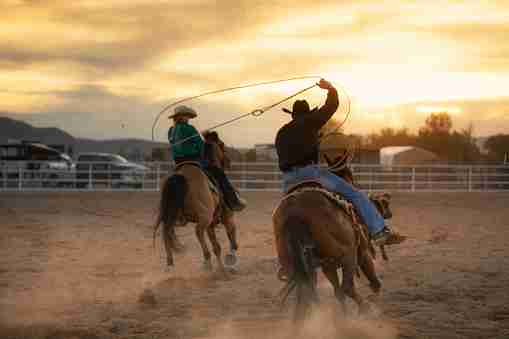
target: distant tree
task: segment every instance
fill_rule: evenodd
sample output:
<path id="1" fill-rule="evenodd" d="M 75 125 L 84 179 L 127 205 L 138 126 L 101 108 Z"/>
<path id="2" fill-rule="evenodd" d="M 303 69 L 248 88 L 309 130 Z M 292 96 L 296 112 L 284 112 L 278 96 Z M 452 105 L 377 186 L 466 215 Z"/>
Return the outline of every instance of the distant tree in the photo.
<path id="1" fill-rule="evenodd" d="M 509 134 L 499 134 L 489 137 L 486 141 L 485 146 L 489 153 L 489 157 L 494 160 L 503 161 L 506 153 L 509 152 Z"/>
<path id="2" fill-rule="evenodd" d="M 458 162 L 473 162 L 478 160 L 482 157 L 479 149 L 475 142 L 472 134 L 473 128 L 471 124 L 467 129 L 465 129 L 460 132 L 455 131 L 450 135 L 449 139 L 449 148 L 447 151 L 447 159 L 452 160 Z"/>
<path id="3" fill-rule="evenodd" d="M 388 127 L 389 128 L 382 128 L 379 133 L 373 133 L 369 134 L 366 141 L 366 145 L 370 148 L 381 148 L 391 146 L 402 146 L 415 145 L 416 141 L 416 136 L 410 133 L 407 128 L 403 128 L 396 130 L 392 128 Z"/>
<path id="4" fill-rule="evenodd" d="M 471 124 L 465 129 L 459 132 L 451 129 L 453 128 L 452 120 L 448 113 L 443 112 L 441 113 L 432 113 L 426 120 L 424 126 L 420 129 L 416 144 L 421 147 L 437 154 L 441 159 L 454 162 L 471 162 L 479 160 L 482 156 L 473 136 L 473 125 Z"/>
<path id="5" fill-rule="evenodd" d="M 452 120 L 450 116 L 447 112 L 441 112 L 439 113 L 433 113 L 427 118 L 425 122 L 425 126 L 420 129 L 419 134 L 436 134 L 434 135 L 443 134 L 449 134 L 452 128 Z"/>

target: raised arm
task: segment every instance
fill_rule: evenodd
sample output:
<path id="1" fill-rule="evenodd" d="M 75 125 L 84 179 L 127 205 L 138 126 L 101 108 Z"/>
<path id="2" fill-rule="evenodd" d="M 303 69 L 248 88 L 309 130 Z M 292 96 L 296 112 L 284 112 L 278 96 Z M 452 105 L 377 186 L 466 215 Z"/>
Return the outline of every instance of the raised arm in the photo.
<path id="1" fill-rule="evenodd" d="M 314 127 L 314 128 L 319 129 L 324 125 L 330 120 L 336 111 L 338 107 L 339 103 L 337 90 L 327 81 L 322 78 L 318 84 L 320 88 L 328 90 L 327 97 L 325 104 L 316 111 L 304 117 L 304 123 Z"/>

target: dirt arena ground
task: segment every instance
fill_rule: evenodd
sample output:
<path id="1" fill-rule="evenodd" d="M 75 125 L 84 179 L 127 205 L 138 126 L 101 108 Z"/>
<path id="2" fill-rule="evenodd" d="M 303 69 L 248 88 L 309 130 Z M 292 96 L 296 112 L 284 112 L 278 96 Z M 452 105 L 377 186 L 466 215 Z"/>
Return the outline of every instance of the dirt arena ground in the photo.
<path id="1" fill-rule="evenodd" d="M 289 308 L 279 308 L 276 297 L 281 286 L 275 277 L 273 241 L 270 217 L 279 193 L 245 193 L 250 208 L 238 215 L 240 250 L 240 260 L 237 273 L 202 272 L 200 250 L 192 227 L 179 228 L 178 233 L 188 249 L 176 257 L 176 268 L 170 272 L 163 272 L 160 241 L 152 248 L 152 228 L 159 195 L 155 193 L 0 193 L 0 338 L 87 338 L 222 338 L 233 339 L 264 338 L 498 338 L 509 338 L 509 194 L 493 193 L 414 193 L 396 193 L 393 200 L 394 226 L 411 237 L 407 242 L 389 251 L 390 263 L 376 262 L 385 288 L 376 304 L 377 313 L 361 318 L 356 315 L 354 305 L 346 318 L 337 309 L 331 286 L 320 277 L 320 292 L 323 305 L 298 333 L 292 331 Z M 370 294 L 363 278 L 356 282 L 364 295 Z M 155 297 L 150 303 L 144 296 L 150 293 Z M 225 235 L 221 229 L 220 238 L 226 246 Z"/>

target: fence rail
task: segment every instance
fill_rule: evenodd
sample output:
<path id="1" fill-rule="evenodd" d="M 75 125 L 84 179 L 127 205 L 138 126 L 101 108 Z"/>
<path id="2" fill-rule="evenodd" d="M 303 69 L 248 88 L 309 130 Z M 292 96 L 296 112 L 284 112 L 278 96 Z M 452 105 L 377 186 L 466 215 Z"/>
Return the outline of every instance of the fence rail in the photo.
<path id="1" fill-rule="evenodd" d="M 102 191 L 127 190 L 158 191 L 162 180 L 173 172 L 174 164 L 167 162 L 149 162 L 141 164 L 145 168 L 134 170 L 126 170 L 107 163 L 82 163 L 78 166 L 71 166 L 56 168 L 49 167 L 45 162 L 4 162 L 0 166 L 0 191 Z M 370 191 L 382 190 L 386 191 L 437 192 L 509 191 L 509 166 L 444 165 L 394 166 L 389 167 L 379 165 L 351 164 L 356 184 L 363 190 Z M 276 163 L 268 162 L 237 162 L 226 172 L 233 184 L 241 191 L 281 191 L 281 174 Z"/>

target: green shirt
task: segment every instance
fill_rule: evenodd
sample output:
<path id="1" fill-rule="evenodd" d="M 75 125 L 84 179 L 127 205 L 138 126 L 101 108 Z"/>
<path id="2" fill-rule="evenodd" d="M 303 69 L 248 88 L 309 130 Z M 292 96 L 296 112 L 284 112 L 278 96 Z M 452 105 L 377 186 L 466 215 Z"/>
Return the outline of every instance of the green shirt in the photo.
<path id="1" fill-rule="evenodd" d="M 168 137 L 174 161 L 177 158 L 194 158 L 198 159 L 201 158 L 203 146 L 204 143 L 199 133 L 196 128 L 191 125 L 187 123 L 179 122 L 175 126 L 170 128 L 168 132 Z M 188 140 L 184 142 L 179 141 L 186 139 L 189 138 Z"/>

